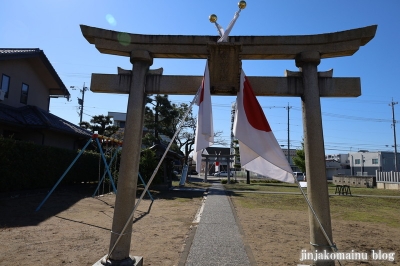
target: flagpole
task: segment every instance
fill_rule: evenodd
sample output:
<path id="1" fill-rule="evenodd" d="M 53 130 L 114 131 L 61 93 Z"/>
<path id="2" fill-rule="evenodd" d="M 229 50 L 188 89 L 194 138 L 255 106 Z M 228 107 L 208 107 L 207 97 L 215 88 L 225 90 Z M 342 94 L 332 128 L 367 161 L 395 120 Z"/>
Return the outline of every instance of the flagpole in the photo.
<path id="1" fill-rule="evenodd" d="M 235 13 L 234 17 L 229 24 L 225 32 L 217 22 L 217 15 L 213 14 L 209 16 L 209 19 L 211 23 L 214 23 L 219 33 L 220 39 L 219 38 L 218 42 L 227 42 L 227 40 L 228 36 L 236 21 L 242 9 L 245 9 L 247 5 L 246 2 L 246 1 L 241 0 L 238 4 L 239 10 L 236 12 Z"/>

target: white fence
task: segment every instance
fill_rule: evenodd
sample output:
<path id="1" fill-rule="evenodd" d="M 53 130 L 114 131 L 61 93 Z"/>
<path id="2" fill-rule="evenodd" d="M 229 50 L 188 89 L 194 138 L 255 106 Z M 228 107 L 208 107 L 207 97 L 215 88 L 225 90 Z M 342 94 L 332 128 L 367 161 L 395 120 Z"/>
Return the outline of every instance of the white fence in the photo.
<path id="1" fill-rule="evenodd" d="M 399 183 L 400 185 L 400 172 L 382 172 L 376 171 L 376 182 L 380 182 L 395 183 Z"/>

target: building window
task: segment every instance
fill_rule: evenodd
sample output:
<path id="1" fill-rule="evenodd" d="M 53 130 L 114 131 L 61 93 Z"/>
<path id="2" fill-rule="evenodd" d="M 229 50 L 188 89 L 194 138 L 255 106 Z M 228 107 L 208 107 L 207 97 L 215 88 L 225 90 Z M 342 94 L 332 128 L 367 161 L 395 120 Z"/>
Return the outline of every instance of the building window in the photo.
<path id="1" fill-rule="evenodd" d="M 10 77 L 4 74 L 2 76 L 1 84 L 1 88 L 0 88 L 5 94 L 5 98 L 8 98 L 9 88 L 10 81 Z"/>
<path id="2" fill-rule="evenodd" d="M 378 164 L 378 159 L 372 159 L 372 164 Z"/>
<path id="3" fill-rule="evenodd" d="M 24 83 L 22 83 L 21 93 L 20 102 L 24 104 L 27 104 L 28 95 L 29 89 L 29 85 L 28 85 Z"/>
<path id="4" fill-rule="evenodd" d="M 360 159 L 355 159 L 355 164 L 360 164 Z"/>

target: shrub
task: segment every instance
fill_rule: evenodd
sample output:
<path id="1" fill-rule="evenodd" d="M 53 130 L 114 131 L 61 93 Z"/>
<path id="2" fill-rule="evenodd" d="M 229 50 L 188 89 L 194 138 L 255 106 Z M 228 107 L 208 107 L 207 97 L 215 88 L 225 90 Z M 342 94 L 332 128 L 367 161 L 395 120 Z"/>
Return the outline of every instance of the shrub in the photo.
<path id="1" fill-rule="evenodd" d="M 141 152 L 140 163 L 139 171 L 145 182 L 147 184 L 156 167 L 157 167 L 158 162 L 156 158 L 156 153 L 150 149 L 146 149 Z M 163 169 L 161 166 L 155 177 L 152 183 L 153 184 L 157 184 L 162 183 Z"/>
<path id="2" fill-rule="evenodd" d="M 75 159 L 80 151 L 69 150 L 46 146 L 38 145 L 33 143 L 18 141 L 11 139 L 0 137 L 0 192 L 8 192 L 18 190 L 31 189 L 50 188 L 54 186 Z M 65 176 L 60 184 L 71 184 L 85 182 L 98 182 L 105 170 L 104 161 L 99 153 L 86 150 L 76 161 Z M 139 171 L 147 184 L 158 163 L 155 152 L 151 150 L 144 150 L 141 154 Z M 119 150 L 110 168 L 110 172 L 114 180 L 115 185 L 117 186 L 119 171 L 121 152 Z M 161 166 L 152 184 L 163 183 L 163 174 L 164 168 Z M 106 161 L 108 165 L 115 150 L 106 155 Z M 105 183 L 110 184 L 109 176 L 106 172 L 105 179 Z M 138 178 L 138 183 L 141 183 Z"/>
<path id="3" fill-rule="evenodd" d="M 239 182 L 235 180 L 234 180 L 231 179 L 229 183 L 230 184 L 234 184 Z M 228 180 L 226 179 L 222 179 L 221 182 L 223 184 L 227 184 L 228 182 Z"/>
<path id="4" fill-rule="evenodd" d="M 78 151 L 69 150 L 46 146 L 38 145 L 31 143 L 7 139 L 0 137 L 0 192 L 7 192 L 15 190 L 30 189 L 47 188 L 52 187 L 56 183 L 72 162 L 76 158 Z M 90 182 L 98 180 L 99 154 L 92 152 L 84 152 L 76 162 L 64 178 L 61 184 L 69 184 L 81 182 Z"/>

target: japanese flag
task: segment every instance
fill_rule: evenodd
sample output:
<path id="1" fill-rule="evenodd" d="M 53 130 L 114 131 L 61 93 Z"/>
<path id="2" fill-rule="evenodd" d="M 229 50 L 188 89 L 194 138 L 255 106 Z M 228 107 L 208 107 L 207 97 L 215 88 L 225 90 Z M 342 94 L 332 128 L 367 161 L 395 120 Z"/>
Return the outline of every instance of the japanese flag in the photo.
<path id="1" fill-rule="evenodd" d="M 214 141 L 214 137 L 213 122 L 211 102 L 210 85 L 209 70 L 207 61 L 203 79 L 201 87 L 200 86 L 196 104 L 199 106 L 198 113 L 196 129 L 193 159 L 196 161 L 196 171 L 200 174 L 201 166 L 201 158 L 202 150 L 212 145 Z"/>
<path id="2" fill-rule="evenodd" d="M 289 183 L 294 183 L 294 179 L 292 170 L 280 146 L 277 141 L 263 112 L 261 107 L 256 98 L 250 84 L 242 69 L 240 80 L 240 90 L 237 97 L 234 125 L 234 135 L 239 141 L 240 160 L 242 167 L 248 170 L 270 178 Z"/>

